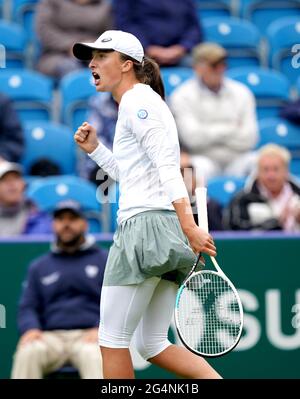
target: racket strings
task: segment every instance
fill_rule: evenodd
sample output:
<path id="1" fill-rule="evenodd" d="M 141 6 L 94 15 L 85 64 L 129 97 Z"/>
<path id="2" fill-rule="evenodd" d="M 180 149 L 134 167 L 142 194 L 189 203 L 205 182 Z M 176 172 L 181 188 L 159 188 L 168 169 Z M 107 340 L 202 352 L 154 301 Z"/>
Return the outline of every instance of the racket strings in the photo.
<path id="1" fill-rule="evenodd" d="M 196 274 L 190 278 L 181 294 L 178 310 L 180 334 L 187 345 L 200 354 L 209 354 L 214 355 L 229 349 L 234 345 L 240 332 L 241 324 L 241 315 L 239 303 L 235 293 L 227 281 L 219 275 L 209 272 L 202 272 Z"/>

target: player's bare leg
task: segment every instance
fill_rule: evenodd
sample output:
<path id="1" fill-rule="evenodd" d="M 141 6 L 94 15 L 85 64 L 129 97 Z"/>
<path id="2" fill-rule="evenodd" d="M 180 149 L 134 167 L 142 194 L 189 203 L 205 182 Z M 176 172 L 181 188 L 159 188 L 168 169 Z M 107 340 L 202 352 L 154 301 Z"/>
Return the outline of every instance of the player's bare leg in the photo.
<path id="1" fill-rule="evenodd" d="M 104 379 L 135 379 L 133 366 L 129 349 L 123 348 L 111 348 L 100 346 L 101 351 L 103 364 L 103 375 Z"/>
<path id="2" fill-rule="evenodd" d="M 194 354 L 185 348 L 174 345 L 171 345 L 163 351 L 148 361 L 163 368 L 175 374 L 184 378 L 201 379 L 219 379 L 223 378 L 206 362 L 206 360 Z"/>

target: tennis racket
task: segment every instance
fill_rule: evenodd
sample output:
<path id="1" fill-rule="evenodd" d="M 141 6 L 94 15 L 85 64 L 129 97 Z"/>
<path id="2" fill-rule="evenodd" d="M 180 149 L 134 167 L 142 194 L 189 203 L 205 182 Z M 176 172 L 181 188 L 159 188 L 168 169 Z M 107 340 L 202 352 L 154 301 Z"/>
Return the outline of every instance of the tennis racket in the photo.
<path id="1" fill-rule="evenodd" d="M 243 308 L 238 294 L 236 289 L 232 283 L 223 272 L 214 257 L 210 257 L 216 271 L 206 270 L 195 271 L 198 265 L 204 266 L 201 261 L 201 254 L 200 252 L 191 270 L 178 291 L 176 300 L 175 311 L 175 322 L 178 334 L 181 340 L 186 347 L 195 354 L 207 357 L 216 357 L 224 355 L 233 349 L 238 343 L 241 336 L 243 325 Z M 199 226 L 208 232 L 207 214 L 206 187 L 196 188 L 196 197 L 198 214 Z"/>

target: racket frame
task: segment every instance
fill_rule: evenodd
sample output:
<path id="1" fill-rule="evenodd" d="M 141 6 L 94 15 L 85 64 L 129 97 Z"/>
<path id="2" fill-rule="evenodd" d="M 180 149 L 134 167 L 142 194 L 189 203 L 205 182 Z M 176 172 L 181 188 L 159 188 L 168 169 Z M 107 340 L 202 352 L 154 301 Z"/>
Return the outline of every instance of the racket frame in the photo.
<path id="1" fill-rule="evenodd" d="M 200 261 L 201 253 L 199 253 L 196 260 L 193 265 L 191 270 L 185 280 L 184 280 L 177 293 L 176 299 L 175 310 L 175 324 L 177 332 L 181 341 L 188 350 L 199 356 L 210 358 L 216 358 L 222 356 L 231 351 L 236 347 L 240 340 L 243 328 L 244 316 L 243 312 L 243 308 L 238 292 L 233 284 L 226 275 L 225 275 L 214 257 L 210 257 L 213 264 L 217 271 L 209 270 L 202 270 L 195 272 L 196 267 L 199 263 L 203 266 L 205 265 Z M 179 327 L 179 316 L 178 307 L 182 290 L 187 286 L 190 279 L 197 275 L 204 274 L 202 273 L 217 275 L 222 277 L 228 284 L 234 293 L 238 303 L 240 316 L 241 317 L 239 333 L 233 345 L 222 352 L 215 354 L 202 353 L 191 348 L 185 341 Z"/>

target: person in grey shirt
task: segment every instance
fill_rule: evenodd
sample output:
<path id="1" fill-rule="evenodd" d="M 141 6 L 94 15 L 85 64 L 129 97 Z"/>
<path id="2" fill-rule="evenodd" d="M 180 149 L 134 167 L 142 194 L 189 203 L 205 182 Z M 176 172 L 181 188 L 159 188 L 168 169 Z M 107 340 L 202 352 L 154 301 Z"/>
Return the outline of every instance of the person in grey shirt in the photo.
<path id="1" fill-rule="evenodd" d="M 108 1 L 104 0 L 44 0 L 38 3 L 36 11 L 36 29 L 37 35 L 41 48 L 41 54 L 38 62 L 37 69 L 41 72 L 52 77 L 60 79 L 66 74 L 72 71 L 81 69 L 85 64 L 75 59 L 72 55 L 72 47 L 74 42 L 78 40 L 88 41 L 93 40 L 97 37 L 99 31 L 103 31 L 111 27 L 112 23 L 111 14 L 111 7 Z"/>

